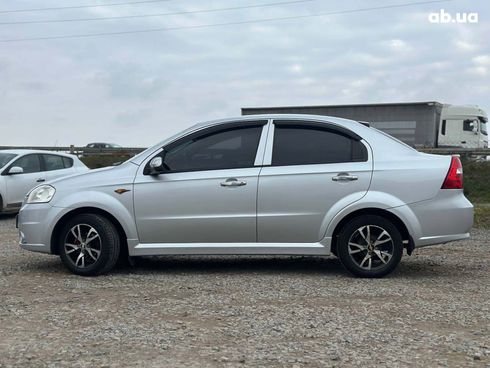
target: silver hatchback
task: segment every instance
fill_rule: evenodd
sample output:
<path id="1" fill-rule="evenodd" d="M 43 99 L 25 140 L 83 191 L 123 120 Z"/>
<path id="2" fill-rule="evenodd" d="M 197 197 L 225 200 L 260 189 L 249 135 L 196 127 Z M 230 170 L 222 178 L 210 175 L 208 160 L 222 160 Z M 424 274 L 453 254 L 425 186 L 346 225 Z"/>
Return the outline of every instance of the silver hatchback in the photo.
<path id="1" fill-rule="evenodd" d="M 67 268 L 79 275 L 97 275 L 109 272 L 120 258 L 153 255 L 204 254 L 223 255 L 336 255 L 351 274 L 363 277 L 381 277 L 391 272 L 400 261 L 404 248 L 409 255 L 414 248 L 468 238 L 473 221 L 473 207 L 463 194 L 463 179 L 461 163 L 457 157 L 424 154 L 375 129 L 354 121 L 330 117 L 306 115 L 260 115 L 209 122 L 197 125 L 150 148 L 121 165 L 53 181 L 36 187 L 26 197 L 18 217 L 20 244 L 24 249 L 58 255 Z"/>

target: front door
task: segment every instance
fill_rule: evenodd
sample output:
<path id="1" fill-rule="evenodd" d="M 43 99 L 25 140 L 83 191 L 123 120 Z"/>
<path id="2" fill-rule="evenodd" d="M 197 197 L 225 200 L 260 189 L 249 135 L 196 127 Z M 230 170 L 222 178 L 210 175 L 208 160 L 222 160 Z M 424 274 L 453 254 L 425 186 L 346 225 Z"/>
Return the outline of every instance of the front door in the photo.
<path id="1" fill-rule="evenodd" d="M 327 213 L 332 210 L 336 213 L 349 204 L 361 199 L 369 188 L 372 172 L 372 159 L 370 159 L 369 148 L 355 136 L 349 136 L 348 131 L 331 127 L 325 123 L 319 123 L 303 121 L 275 121 L 272 127 L 267 152 L 271 152 L 271 156 L 265 158 L 264 163 L 270 159 L 270 166 L 264 166 L 259 178 L 258 205 L 258 242 L 285 243 L 316 243 L 323 239 L 329 217 Z M 272 153 L 269 148 L 272 143 Z"/>
<path id="2" fill-rule="evenodd" d="M 447 118 L 442 122 L 443 128 L 439 136 L 439 146 L 448 146 L 470 148 L 479 147 L 479 138 L 478 128 L 479 122 L 477 117 L 473 118 L 467 118 L 463 119 L 459 118 Z"/>
<path id="3" fill-rule="evenodd" d="M 163 159 L 165 173 L 153 176 L 149 171 L 149 161 L 143 164 L 136 177 L 134 188 L 135 215 L 140 243 L 219 243 L 256 242 L 256 202 L 258 178 L 262 158 L 258 149 L 261 139 L 265 140 L 266 121 L 259 122 L 231 123 L 201 130 L 166 146 L 162 152 L 158 153 Z"/>
<path id="4" fill-rule="evenodd" d="M 5 177 L 7 189 L 7 206 L 12 207 L 19 207 L 24 198 L 29 191 L 36 186 L 46 181 L 46 173 L 41 171 L 41 162 L 38 154 L 29 154 L 19 158 L 11 164 L 7 171 L 13 166 L 20 167 L 23 169 L 23 173 L 12 175 L 6 175 Z"/>

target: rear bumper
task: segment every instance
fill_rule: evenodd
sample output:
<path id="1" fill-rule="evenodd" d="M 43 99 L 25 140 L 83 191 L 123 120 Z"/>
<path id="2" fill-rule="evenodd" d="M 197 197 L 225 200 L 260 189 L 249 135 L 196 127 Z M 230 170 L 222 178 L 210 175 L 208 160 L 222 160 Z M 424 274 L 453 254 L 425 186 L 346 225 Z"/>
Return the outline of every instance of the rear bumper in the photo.
<path id="1" fill-rule="evenodd" d="M 470 230 L 473 224 L 474 209 L 472 204 L 465 197 L 462 190 L 441 190 L 437 196 L 430 200 L 389 209 L 404 221 L 413 239 L 415 247 L 420 247 L 448 242 L 468 239 L 470 236 Z"/>

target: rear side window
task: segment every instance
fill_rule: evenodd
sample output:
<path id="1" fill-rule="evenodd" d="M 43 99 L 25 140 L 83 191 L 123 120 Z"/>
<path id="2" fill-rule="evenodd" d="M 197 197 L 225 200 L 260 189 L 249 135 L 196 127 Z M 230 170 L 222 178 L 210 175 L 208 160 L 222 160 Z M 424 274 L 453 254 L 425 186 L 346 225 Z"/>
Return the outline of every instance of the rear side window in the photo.
<path id="1" fill-rule="evenodd" d="M 296 125 L 289 124 L 283 125 L 279 123 L 275 125 L 273 154 L 272 157 L 272 166 L 319 164 L 367 161 L 368 158 L 367 149 L 360 141 L 340 132 L 317 126 L 312 126 L 300 123 Z"/>
<path id="2" fill-rule="evenodd" d="M 64 168 L 71 168 L 73 165 L 73 159 L 68 157 L 62 157 L 64 166 Z"/>
<path id="3" fill-rule="evenodd" d="M 43 156 L 45 167 L 45 171 L 49 171 L 60 170 L 65 168 L 63 158 L 62 156 L 44 154 Z"/>

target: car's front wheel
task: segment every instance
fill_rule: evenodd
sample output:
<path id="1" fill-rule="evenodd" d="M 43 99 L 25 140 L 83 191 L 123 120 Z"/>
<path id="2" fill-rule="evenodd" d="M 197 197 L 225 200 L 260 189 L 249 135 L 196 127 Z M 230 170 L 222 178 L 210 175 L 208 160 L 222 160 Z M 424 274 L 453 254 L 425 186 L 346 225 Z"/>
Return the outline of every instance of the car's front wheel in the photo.
<path id="1" fill-rule="evenodd" d="M 110 220 L 102 216 L 94 214 L 80 214 L 67 221 L 60 235 L 60 257 L 64 265 L 71 271 L 76 274 L 86 276 L 92 276 L 104 274 L 110 271 L 114 266 L 118 259 L 120 251 L 120 240 L 117 230 Z"/>
<path id="2" fill-rule="evenodd" d="M 391 222 L 383 217 L 372 215 L 368 215 L 355 218 L 346 224 L 342 229 L 339 235 L 337 246 L 337 253 L 340 260 L 346 269 L 356 276 L 373 278 L 385 276 L 394 270 L 400 261 L 403 253 L 403 248 L 402 237 L 396 226 Z"/>

